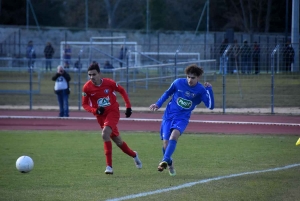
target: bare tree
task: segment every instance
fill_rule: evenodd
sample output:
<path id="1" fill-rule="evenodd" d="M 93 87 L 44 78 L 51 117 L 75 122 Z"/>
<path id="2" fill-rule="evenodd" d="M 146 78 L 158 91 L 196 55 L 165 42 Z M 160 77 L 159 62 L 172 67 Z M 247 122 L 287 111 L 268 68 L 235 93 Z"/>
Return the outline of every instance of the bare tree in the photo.
<path id="1" fill-rule="evenodd" d="M 252 10 L 253 12 L 252 7 L 252 0 L 248 0 L 248 6 L 249 20 L 249 31 L 252 32 L 253 32 L 253 15 Z"/>
<path id="2" fill-rule="evenodd" d="M 261 19 L 263 7 L 263 1 L 259 1 L 257 9 L 258 11 L 257 20 L 256 24 L 257 23 L 256 25 L 257 29 L 256 31 L 259 31 L 259 27 L 261 27 Z"/>
<path id="3" fill-rule="evenodd" d="M 228 20 L 228 25 L 226 26 L 232 26 L 237 28 L 242 31 L 248 32 L 261 31 L 264 29 L 269 31 L 270 17 L 272 6 L 272 0 L 268 0 L 268 2 L 261 0 L 230 0 L 230 2 L 232 9 L 229 9 L 228 13 L 225 15 Z M 265 12 L 265 19 L 266 17 L 265 24 L 260 23 L 262 22 L 263 15 Z M 262 27 L 264 24 L 265 28 Z M 238 24 L 241 23 L 243 24 Z"/>
<path id="4" fill-rule="evenodd" d="M 265 29 L 266 34 L 269 30 L 270 22 L 271 9 L 272 5 L 272 0 L 268 0 L 267 7 L 266 21 L 265 28 Z"/>
<path id="5" fill-rule="evenodd" d="M 242 13 L 244 24 L 245 29 L 248 31 L 249 31 L 248 21 L 248 17 L 246 16 L 248 16 L 245 9 L 244 2 L 243 0 L 240 0 L 240 2 Z"/>
<path id="6" fill-rule="evenodd" d="M 115 0 L 112 4 L 110 0 L 104 0 L 105 5 L 107 13 L 108 19 L 108 28 L 112 29 L 113 27 L 114 29 L 115 19 L 115 14 L 118 7 L 121 1 L 122 0 Z"/>

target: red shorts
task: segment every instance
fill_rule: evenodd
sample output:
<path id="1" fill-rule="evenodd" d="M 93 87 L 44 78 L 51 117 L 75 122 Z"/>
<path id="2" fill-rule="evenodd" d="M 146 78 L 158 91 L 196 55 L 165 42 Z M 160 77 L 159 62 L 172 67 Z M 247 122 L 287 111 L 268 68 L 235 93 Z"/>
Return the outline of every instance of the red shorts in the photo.
<path id="1" fill-rule="evenodd" d="M 120 114 L 119 109 L 115 109 L 113 110 L 107 111 L 107 114 L 106 112 L 102 115 L 100 115 L 96 116 L 99 124 L 102 129 L 106 126 L 108 126 L 112 129 L 112 133 L 111 133 L 110 137 L 115 137 L 119 136 L 119 132 L 117 126 L 118 122 L 120 118 Z"/>

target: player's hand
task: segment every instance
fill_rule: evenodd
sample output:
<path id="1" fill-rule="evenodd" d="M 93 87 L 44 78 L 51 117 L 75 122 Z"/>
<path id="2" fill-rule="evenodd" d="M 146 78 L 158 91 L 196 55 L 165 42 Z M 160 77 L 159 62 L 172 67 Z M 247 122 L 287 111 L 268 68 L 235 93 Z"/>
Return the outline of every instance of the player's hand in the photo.
<path id="1" fill-rule="evenodd" d="M 97 109 L 96 113 L 99 115 L 102 115 L 104 113 L 105 109 L 104 107 L 99 106 Z"/>
<path id="2" fill-rule="evenodd" d="M 155 104 L 151 104 L 149 108 L 149 109 L 153 111 L 156 111 L 160 108 Z"/>
<path id="3" fill-rule="evenodd" d="M 125 111 L 126 118 L 130 117 L 132 113 L 132 109 L 130 108 L 126 108 L 126 113 Z"/>
<path id="4" fill-rule="evenodd" d="M 209 82 L 205 82 L 204 85 L 206 87 L 212 87 L 212 86 Z"/>

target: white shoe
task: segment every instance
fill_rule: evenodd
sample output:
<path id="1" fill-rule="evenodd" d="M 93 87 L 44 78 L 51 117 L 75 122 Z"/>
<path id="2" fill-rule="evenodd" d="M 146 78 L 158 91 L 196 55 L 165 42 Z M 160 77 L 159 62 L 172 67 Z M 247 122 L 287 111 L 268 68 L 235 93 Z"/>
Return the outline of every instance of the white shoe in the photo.
<path id="1" fill-rule="evenodd" d="M 136 157 L 133 158 L 136 166 L 139 170 L 140 169 L 142 168 L 142 163 L 138 157 L 138 154 L 135 150 L 134 152 L 136 153 Z"/>
<path id="2" fill-rule="evenodd" d="M 113 174 L 113 170 L 112 167 L 108 166 L 107 165 L 105 172 L 105 174 Z"/>

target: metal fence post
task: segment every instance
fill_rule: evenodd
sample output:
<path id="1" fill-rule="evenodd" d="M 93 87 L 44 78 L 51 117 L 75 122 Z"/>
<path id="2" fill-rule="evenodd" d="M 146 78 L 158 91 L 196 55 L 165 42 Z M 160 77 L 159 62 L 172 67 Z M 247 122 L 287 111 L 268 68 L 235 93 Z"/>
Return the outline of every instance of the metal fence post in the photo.
<path id="1" fill-rule="evenodd" d="M 29 102 L 30 110 L 32 110 L 32 93 L 33 95 L 32 86 L 32 79 L 33 67 L 31 66 L 30 65 L 29 70 L 30 76 L 29 77 L 30 81 L 29 79 L 29 97 L 30 101 Z M 30 62 L 31 64 L 31 61 Z"/>
<path id="2" fill-rule="evenodd" d="M 175 67 L 174 71 L 175 69 L 174 75 L 175 73 L 175 79 L 177 79 L 177 57 L 179 52 L 178 48 L 175 53 L 175 60 L 174 61 Z"/>
<path id="3" fill-rule="evenodd" d="M 231 45 L 228 45 L 225 50 L 223 54 L 222 55 L 222 60 L 223 60 L 222 64 L 221 68 L 222 66 L 222 72 L 223 76 L 222 74 L 223 82 L 222 80 L 223 90 L 223 112 L 225 115 L 226 103 L 226 76 L 228 68 L 228 61 L 227 57 L 228 52 L 231 47 Z M 226 67 L 226 72 L 225 70 Z"/>
<path id="4" fill-rule="evenodd" d="M 279 48 L 279 45 L 277 45 L 273 50 L 271 54 L 271 114 L 274 114 L 274 79 L 275 63 L 275 55 Z"/>

